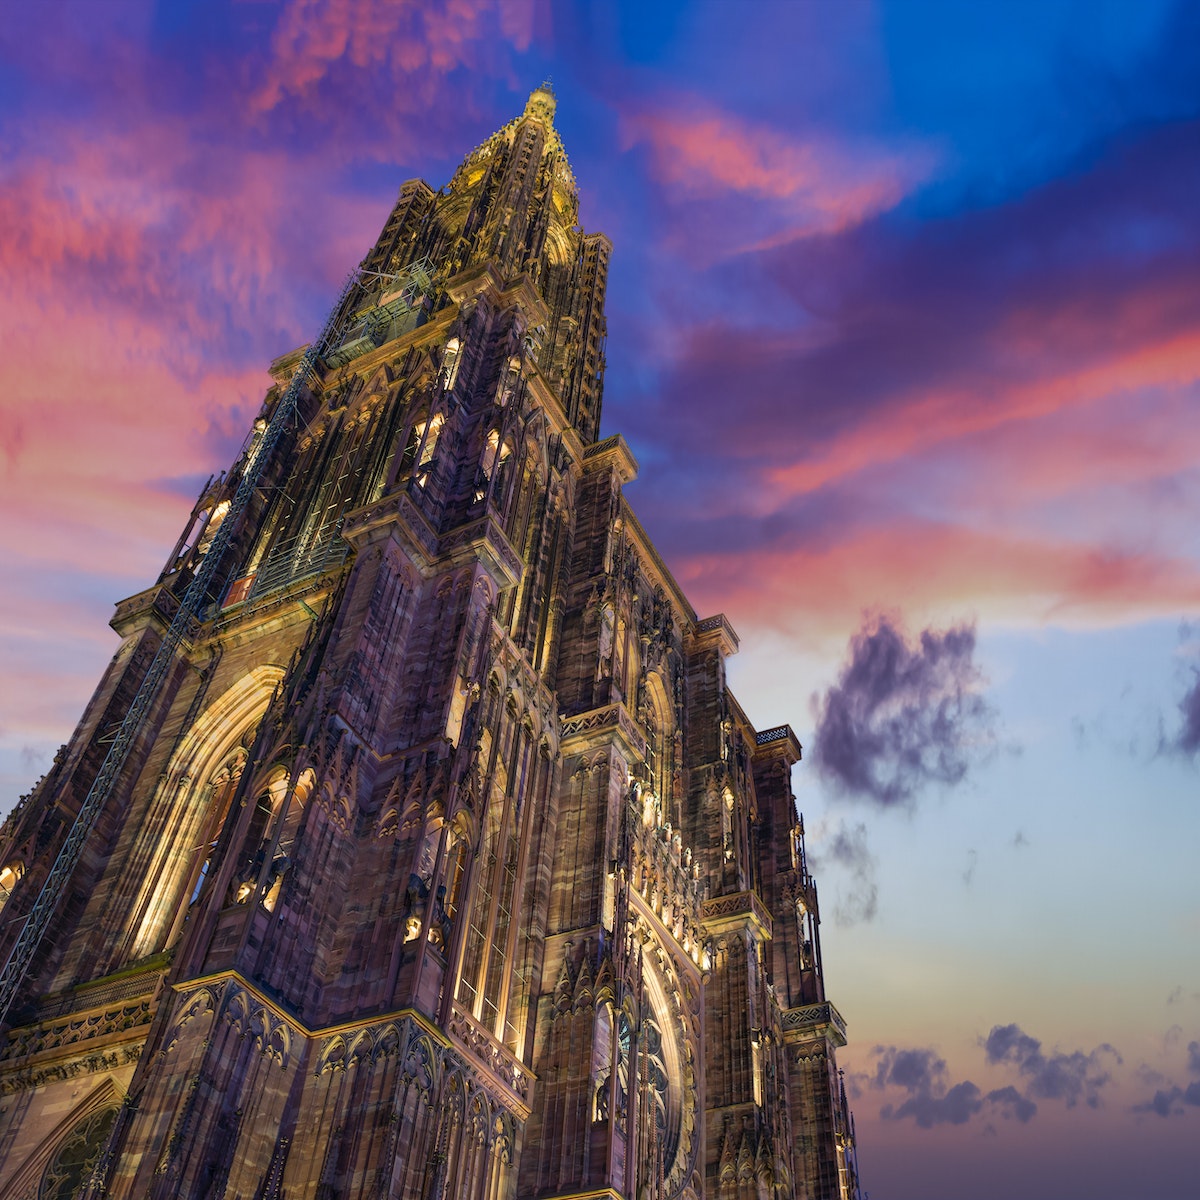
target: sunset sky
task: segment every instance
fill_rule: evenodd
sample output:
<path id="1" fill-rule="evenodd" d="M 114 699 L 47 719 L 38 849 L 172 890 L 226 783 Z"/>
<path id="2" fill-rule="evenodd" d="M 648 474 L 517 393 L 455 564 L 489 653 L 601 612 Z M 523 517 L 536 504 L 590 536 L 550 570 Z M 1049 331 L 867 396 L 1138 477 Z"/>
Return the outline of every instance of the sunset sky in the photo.
<path id="1" fill-rule="evenodd" d="M 806 749 L 794 780 L 821 889 L 827 989 L 851 1030 L 843 1061 L 858 1125 L 862 1182 L 873 1200 L 1195 1200 L 1200 1174 L 1200 155 L 1200 4 L 1126 0 L 650 3 L 646 0 L 346 0 L 0 3 L 0 811 L 6 811 L 50 765 L 116 646 L 110 606 L 156 577 L 201 484 L 233 458 L 267 388 L 266 363 L 314 336 L 344 276 L 372 244 L 403 180 L 419 175 L 436 187 L 549 76 L 558 97 L 558 126 L 580 185 L 583 226 L 613 239 L 603 434 L 624 433 L 642 467 L 627 495 L 701 615 L 724 611 L 742 638 L 729 677 L 752 721 L 793 724 Z"/>

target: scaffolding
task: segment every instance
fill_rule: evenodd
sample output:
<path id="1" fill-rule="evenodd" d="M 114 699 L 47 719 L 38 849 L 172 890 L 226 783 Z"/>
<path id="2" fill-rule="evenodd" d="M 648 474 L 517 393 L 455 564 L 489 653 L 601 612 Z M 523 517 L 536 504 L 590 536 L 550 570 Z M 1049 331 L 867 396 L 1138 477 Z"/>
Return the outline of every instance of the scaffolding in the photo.
<path id="1" fill-rule="evenodd" d="M 256 454 L 248 460 L 226 516 L 200 563 L 130 705 L 13 946 L 0 975 L 0 1023 L 5 1020 L 61 900 L 66 884 L 77 866 L 87 840 L 128 759 L 138 733 L 154 705 L 181 646 L 193 635 L 201 620 L 222 563 L 273 452 L 292 423 L 303 390 L 323 354 L 347 341 L 347 328 L 356 318 L 346 319 L 345 312 L 351 295 L 360 285 L 363 272 L 357 267 L 347 278 L 319 336 L 306 349 L 296 370 L 276 405 Z M 409 277 L 389 303 L 400 300 L 410 309 L 414 306 L 407 300 L 413 286 L 429 287 L 429 274 L 422 262 L 405 273 Z M 413 274 L 419 265 L 423 273 Z"/>
<path id="2" fill-rule="evenodd" d="M 362 273 L 364 278 L 370 277 L 379 280 L 380 291 L 375 302 L 355 313 L 348 322 L 344 337 L 326 353 L 325 360 L 331 366 L 342 366 L 417 327 L 424 315 L 423 301 L 433 290 L 432 265 L 422 257 L 395 274 Z"/>

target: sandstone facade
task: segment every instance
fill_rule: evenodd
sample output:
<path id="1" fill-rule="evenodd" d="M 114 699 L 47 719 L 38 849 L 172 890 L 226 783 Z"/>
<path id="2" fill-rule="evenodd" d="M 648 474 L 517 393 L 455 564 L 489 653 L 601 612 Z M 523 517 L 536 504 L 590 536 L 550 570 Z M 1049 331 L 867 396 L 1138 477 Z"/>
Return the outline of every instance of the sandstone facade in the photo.
<path id="1" fill-rule="evenodd" d="M 1 954 L 12 946 L 186 591 L 210 552 L 220 567 L 149 705 L 34 955 L 0 1049 L 0 1196 L 62 1200 L 67 1196 L 502 1200 L 509 1197 L 847 1198 L 857 1196 L 852 1130 L 834 1058 L 845 1030 L 823 987 L 816 896 L 789 779 L 801 749 L 788 726 L 756 731 L 725 685 L 725 662 L 738 643 L 725 617 L 697 617 L 622 494 L 638 468 L 620 436 L 599 441 L 609 241 L 580 231 L 576 186 L 553 124 L 554 96 L 538 88 L 521 115 L 466 158 L 446 190 L 407 183 L 317 357 L 285 356 L 240 458 L 205 490 L 159 581 L 116 608 L 121 644 L 70 744 L 0 835 Z M 238 483 L 256 472 L 246 511 L 237 511 Z"/>

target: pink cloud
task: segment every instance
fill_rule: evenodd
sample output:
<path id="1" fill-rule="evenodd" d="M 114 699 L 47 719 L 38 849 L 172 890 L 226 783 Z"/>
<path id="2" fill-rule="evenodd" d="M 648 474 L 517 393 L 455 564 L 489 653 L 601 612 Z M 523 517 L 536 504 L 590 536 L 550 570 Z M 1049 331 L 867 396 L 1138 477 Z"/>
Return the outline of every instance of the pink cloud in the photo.
<path id="1" fill-rule="evenodd" d="M 903 517 L 814 546 L 691 556 L 674 564 L 677 575 L 700 612 L 723 607 L 736 625 L 764 627 L 824 642 L 831 649 L 844 645 L 866 609 L 897 608 L 915 622 L 958 620 L 965 615 L 1002 624 L 1103 626 L 1200 610 L 1200 567 L 1184 558 L 1146 552 L 1109 550 L 1045 536 L 1001 534 Z"/>
<path id="2" fill-rule="evenodd" d="M 1085 408 L 1104 396 L 1154 387 L 1178 387 L 1200 381 L 1200 333 L 1190 331 L 1159 343 L 1142 346 L 1112 360 L 1095 359 L 1080 368 L 1005 387 L 992 383 L 985 394 L 959 386 L 932 393 L 870 415 L 865 422 L 833 437 L 812 458 L 769 470 L 766 476 L 781 496 L 803 494 L 871 468 L 972 435 L 981 434 L 1014 423 L 1030 422 L 1065 410 Z"/>
<path id="3" fill-rule="evenodd" d="M 839 232 L 893 206 L 928 174 L 932 162 L 926 150 L 898 153 L 875 146 L 860 146 L 815 134 L 797 138 L 698 101 L 679 99 L 669 105 L 629 112 L 623 118 L 625 144 L 649 146 L 656 176 L 663 186 L 703 200 L 736 192 L 772 202 L 789 218 L 786 231 L 773 233 L 767 245 L 816 233 Z"/>
<path id="4" fill-rule="evenodd" d="M 280 16 L 271 37 L 271 52 L 262 81 L 251 100 L 252 110 L 266 113 L 289 97 L 306 102 L 343 66 L 370 77 L 377 88 L 382 77 L 395 85 L 401 94 L 379 96 L 379 103 L 408 109 L 406 92 L 428 75 L 439 76 L 474 63 L 492 31 L 497 30 L 519 51 L 527 48 L 531 39 L 534 11 L 532 0 L 451 0 L 441 7 L 414 0 L 291 0 Z"/>

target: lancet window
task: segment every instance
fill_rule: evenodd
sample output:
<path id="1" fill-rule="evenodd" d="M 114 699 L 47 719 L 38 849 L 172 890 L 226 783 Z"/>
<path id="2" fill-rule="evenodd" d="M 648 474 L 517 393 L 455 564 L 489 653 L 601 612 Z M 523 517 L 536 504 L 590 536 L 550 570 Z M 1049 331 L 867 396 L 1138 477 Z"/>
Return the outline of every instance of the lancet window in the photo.
<path id="1" fill-rule="evenodd" d="M 445 421 L 444 415 L 436 412 L 431 418 L 414 423 L 410 430 L 401 459 L 399 474 L 401 478 L 412 472 L 420 485 L 424 487 L 427 482 Z"/>
<path id="2" fill-rule="evenodd" d="M 25 867 L 23 862 L 17 860 L 7 864 L 0 872 L 0 911 L 5 906 L 17 883 L 23 875 Z"/>
<path id="3" fill-rule="evenodd" d="M 439 378 L 443 388 L 447 393 L 454 388 L 457 378 L 460 365 L 461 353 L 461 341 L 456 337 L 452 337 L 446 345 Z"/>

